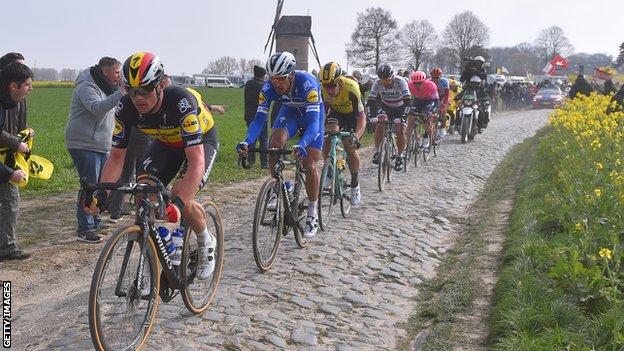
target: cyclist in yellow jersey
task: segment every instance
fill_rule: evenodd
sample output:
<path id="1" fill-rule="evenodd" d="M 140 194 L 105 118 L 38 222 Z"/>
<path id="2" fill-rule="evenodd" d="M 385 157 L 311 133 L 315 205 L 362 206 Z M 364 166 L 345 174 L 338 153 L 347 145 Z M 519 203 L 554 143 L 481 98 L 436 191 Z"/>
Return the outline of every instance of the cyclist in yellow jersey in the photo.
<path id="1" fill-rule="evenodd" d="M 218 150 L 218 142 L 213 118 L 203 103 L 199 92 L 179 86 L 165 87 L 163 80 L 164 68 L 160 60 L 155 54 L 148 52 L 139 52 L 129 57 L 125 62 L 122 69 L 122 78 L 127 95 L 123 96 L 115 110 L 115 125 L 113 133 L 113 147 L 102 171 L 100 182 L 115 182 L 119 179 L 128 143 L 130 128 L 135 127 L 155 140 L 147 151 L 137 181 L 152 183 L 156 179 L 167 185 L 177 176 L 172 188 L 172 201 L 166 209 L 167 221 L 174 223 L 179 221 L 182 215 L 197 235 L 198 249 L 198 279 L 207 279 L 214 270 L 214 252 L 217 239 L 207 230 L 205 214 L 202 207 L 195 199 L 196 194 L 206 183 Z M 105 206 L 107 195 L 106 191 L 101 190 L 94 193 L 92 198 L 86 199 L 86 211 L 95 214 Z"/>
<path id="2" fill-rule="evenodd" d="M 323 100 L 325 103 L 326 114 L 325 131 L 353 131 L 357 139 L 361 138 L 365 130 L 366 124 L 366 116 L 358 84 L 355 80 L 342 76 L 342 71 L 340 66 L 335 62 L 330 62 L 323 66 L 319 74 Z M 360 204 L 361 200 L 361 193 L 358 181 L 358 173 L 360 165 L 360 160 L 357 151 L 360 143 L 356 140 L 354 141 L 349 138 L 344 140 L 344 145 L 348 155 L 348 164 L 351 174 L 351 192 L 350 197 L 352 205 L 356 206 Z M 325 160 L 328 155 L 329 140 L 326 137 L 323 147 L 323 156 Z"/>

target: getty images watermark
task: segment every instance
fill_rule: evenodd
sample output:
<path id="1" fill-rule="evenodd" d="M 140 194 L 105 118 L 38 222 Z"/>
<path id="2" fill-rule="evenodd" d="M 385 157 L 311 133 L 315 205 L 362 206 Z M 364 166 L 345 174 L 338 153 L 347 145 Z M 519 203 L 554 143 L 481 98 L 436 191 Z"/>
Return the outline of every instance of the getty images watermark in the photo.
<path id="1" fill-rule="evenodd" d="M 3 348 L 11 348 L 11 281 L 3 281 L 2 284 L 2 344 Z"/>

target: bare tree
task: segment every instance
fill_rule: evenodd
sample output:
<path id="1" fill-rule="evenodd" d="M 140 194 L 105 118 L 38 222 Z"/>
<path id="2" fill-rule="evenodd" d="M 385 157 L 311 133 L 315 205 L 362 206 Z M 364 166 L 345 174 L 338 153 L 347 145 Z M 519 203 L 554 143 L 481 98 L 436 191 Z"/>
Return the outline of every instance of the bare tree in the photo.
<path id="1" fill-rule="evenodd" d="M 33 68 L 34 80 L 41 81 L 57 81 L 58 79 L 58 72 L 56 69 L 52 68 Z"/>
<path id="2" fill-rule="evenodd" d="M 243 58 L 240 58 L 239 61 L 239 69 L 241 74 L 246 73 L 244 72 L 247 67 L 247 59 Z"/>
<path id="3" fill-rule="evenodd" d="M 397 40 L 397 23 L 392 17 L 390 12 L 381 8 L 369 8 L 363 13 L 357 13 L 357 24 L 355 29 L 351 36 L 352 40 L 347 49 L 347 54 L 355 65 L 361 67 L 369 67 L 374 66 L 376 71 L 382 63 L 393 63 L 398 59 Z"/>
<path id="4" fill-rule="evenodd" d="M 201 73 L 208 74 L 233 75 L 239 68 L 239 64 L 235 58 L 228 56 L 224 56 L 216 60 L 209 62 L 208 66 Z"/>
<path id="5" fill-rule="evenodd" d="M 454 60 L 452 57 L 452 52 L 450 48 L 446 47 L 440 47 L 435 53 L 432 59 L 432 64 L 440 68 L 445 72 L 449 72 L 450 73 L 456 71 L 457 68 Z"/>
<path id="6" fill-rule="evenodd" d="M 76 69 L 72 69 L 66 68 L 60 71 L 59 75 L 60 80 L 65 81 L 71 81 L 75 80 L 77 76 L 77 72 Z"/>
<path id="7" fill-rule="evenodd" d="M 573 47 L 571 43 L 565 35 L 562 28 L 555 26 L 550 27 L 542 30 L 535 41 L 535 44 L 542 59 L 548 61 L 552 59 L 557 54 L 566 56 L 573 53 Z"/>
<path id="8" fill-rule="evenodd" d="M 617 68 L 622 67 L 624 64 L 624 41 L 620 46 L 619 50 L 619 54 L 617 58 L 616 57 L 615 66 Z"/>
<path id="9" fill-rule="evenodd" d="M 431 59 L 435 52 L 435 46 L 438 40 L 438 37 L 432 24 L 426 20 L 422 20 L 420 21 L 414 21 L 408 24 L 401 30 L 399 38 L 405 49 L 406 50 L 408 62 L 412 65 L 415 70 L 418 70 L 423 63 Z"/>
<path id="10" fill-rule="evenodd" d="M 489 29 L 475 14 L 470 11 L 465 11 L 454 16 L 443 32 L 444 44 L 449 48 L 454 62 L 457 68 L 461 67 L 462 58 L 465 57 L 468 51 L 477 46 L 484 47 L 489 43 Z"/>

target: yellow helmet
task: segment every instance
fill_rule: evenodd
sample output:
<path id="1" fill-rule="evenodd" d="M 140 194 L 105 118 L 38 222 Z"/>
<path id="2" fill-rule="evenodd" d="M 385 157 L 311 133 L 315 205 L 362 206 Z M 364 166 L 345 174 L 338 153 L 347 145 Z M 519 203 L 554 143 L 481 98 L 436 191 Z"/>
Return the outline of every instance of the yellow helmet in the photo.
<path id="1" fill-rule="evenodd" d="M 342 75 L 342 70 L 337 62 L 330 62 L 325 64 L 321 70 L 319 75 L 321 84 L 326 85 L 330 85 L 335 83 L 335 79 Z"/>

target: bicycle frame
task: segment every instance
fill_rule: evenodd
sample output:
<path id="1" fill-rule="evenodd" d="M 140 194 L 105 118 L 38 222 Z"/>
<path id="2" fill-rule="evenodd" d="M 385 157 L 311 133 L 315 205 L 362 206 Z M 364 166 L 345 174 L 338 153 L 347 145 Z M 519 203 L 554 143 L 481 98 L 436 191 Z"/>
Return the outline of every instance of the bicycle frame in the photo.
<path id="1" fill-rule="evenodd" d="M 344 179 L 341 177 L 337 177 L 338 170 L 337 169 L 337 148 L 339 144 L 343 144 L 343 157 L 347 163 L 348 159 L 348 154 L 344 148 L 343 138 L 348 137 L 354 138 L 354 133 L 351 131 L 347 132 L 325 132 L 326 136 L 329 138 L 330 146 L 328 155 L 327 159 L 331 160 L 332 172 L 332 176 L 331 178 L 334 183 L 334 193 L 337 199 L 343 198 L 344 193 Z M 327 174 L 322 174 L 321 176 L 323 181 L 320 183 L 323 184 L 325 179 L 327 178 Z"/>

